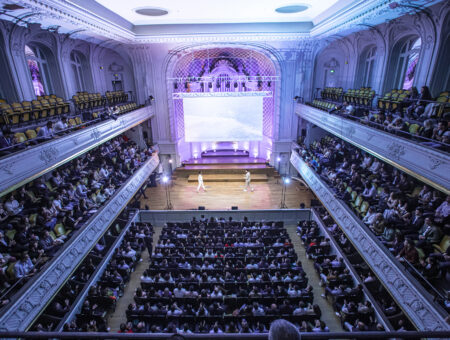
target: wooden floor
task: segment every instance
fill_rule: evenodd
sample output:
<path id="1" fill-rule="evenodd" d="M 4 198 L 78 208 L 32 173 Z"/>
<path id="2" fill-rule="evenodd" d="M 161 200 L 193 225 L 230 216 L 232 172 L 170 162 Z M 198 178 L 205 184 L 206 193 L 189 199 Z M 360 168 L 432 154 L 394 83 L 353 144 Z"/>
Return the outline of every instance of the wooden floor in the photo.
<path id="1" fill-rule="evenodd" d="M 205 183 L 207 192 L 203 192 L 197 193 L 197 183 L 188 183 L 187 178 L 179 178 L 174 182 L 170 188 L 170 196 L 172 205 L 174 210 L 185 210 L 196 209 L 200 206 L 204 206 L 207 210 L 224 210 L 231 209 L 232 206 L 237 206 L 241 209 L 280 209 L 282 189 L 282 184 L 270 176 L 268 182 L 260 183 L 252 183 L 254 191 L 243 192 L 244 183 L 233 182 L 221 183 Z M 285 203 L 288 208 L 299 208 L 300 203 L 304 203 L 306 207 L 310 207 L 310 201 L 315 198 L 312 192 L 296 182 L 292 182 L 287 186 L 285 198 Z M 152 188 L 147 188 L 146 193 L 147 199 L 141 198 L 141 209 L 146 209 L 146 205 L 151 210 L 162 210 L 166 209 L 166 194 L 164 186 L 160 186 Z"/>

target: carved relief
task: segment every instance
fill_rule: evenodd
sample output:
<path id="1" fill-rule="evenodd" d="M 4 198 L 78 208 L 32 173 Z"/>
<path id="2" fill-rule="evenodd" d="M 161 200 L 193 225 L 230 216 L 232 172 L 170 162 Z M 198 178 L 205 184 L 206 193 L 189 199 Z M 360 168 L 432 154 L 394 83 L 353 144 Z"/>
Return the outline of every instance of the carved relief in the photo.
<path id="1" fill-rule="evenodd" d="M 42 161 L 46 164 L 48 164 L 56 160 L 58 156 L 59 152 L 55 147 L 51 146 L 50 146 L 46 148 L 42 150 L 41 150 L 39 158 Z"/>
<path id="2" fill-rule="evenodd" d="M 396 159 L 397 160 L 398 160 L 403 156 L 405 155 L 405 147 L 402 145 L 396 142 L 391 142 L 393 143 L 388 144 L 387 148 L 389 151 L 388 153 L 391 157 Z"/>

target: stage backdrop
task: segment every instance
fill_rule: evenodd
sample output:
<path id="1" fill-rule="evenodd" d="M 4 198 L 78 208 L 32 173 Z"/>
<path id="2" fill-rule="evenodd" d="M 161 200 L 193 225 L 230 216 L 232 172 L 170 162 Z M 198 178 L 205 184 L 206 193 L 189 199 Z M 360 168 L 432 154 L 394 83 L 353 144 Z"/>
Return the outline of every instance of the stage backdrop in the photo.
<path id="1" fill-rule="evenodd" d="M 191 142 L 234 141 L 261 141 L 263 137 L 263 104 L 264 92 L 230 93 L 226 93 L 184 94 L 183 103 L 185 126 L 185 142 Z"/>

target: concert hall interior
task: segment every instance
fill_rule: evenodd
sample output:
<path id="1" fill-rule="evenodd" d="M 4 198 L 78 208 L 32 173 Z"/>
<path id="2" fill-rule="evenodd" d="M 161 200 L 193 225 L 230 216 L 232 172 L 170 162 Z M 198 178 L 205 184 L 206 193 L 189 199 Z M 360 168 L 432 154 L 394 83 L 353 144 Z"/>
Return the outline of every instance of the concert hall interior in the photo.
<path id="1" fill-rule="evenodd" d="M 133 337 L 151 339 L 429 339 L 450 338 L 450 2 L 446 0 L 190 0 L 0 0 L 0 338 L 115 339 Z"/>

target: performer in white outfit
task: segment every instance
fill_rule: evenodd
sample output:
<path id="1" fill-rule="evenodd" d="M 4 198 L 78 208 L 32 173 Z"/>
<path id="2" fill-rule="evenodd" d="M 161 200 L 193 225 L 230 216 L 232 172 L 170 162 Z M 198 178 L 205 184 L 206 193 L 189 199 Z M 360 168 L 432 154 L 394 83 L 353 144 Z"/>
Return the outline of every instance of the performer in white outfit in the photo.
<path id="1" fill-rule="evenodd" d="M 254 191 L 254 190 L 250 183 L 251 183 L 251 175 L 249 171 L 247 170 L 246 169 L 245 178 L 245 186 L 244 191 L 247 191 L 249 187 L 252 192 Z"/>
<path id="2" fill-rule="evenodd" d="M 202 173 L 200 172 L 199 171 L 198 178 L 198 184 L 197 191 L 198 193 L 201 187 L 206 193 L 206 189 L 204 185 Z"/>

